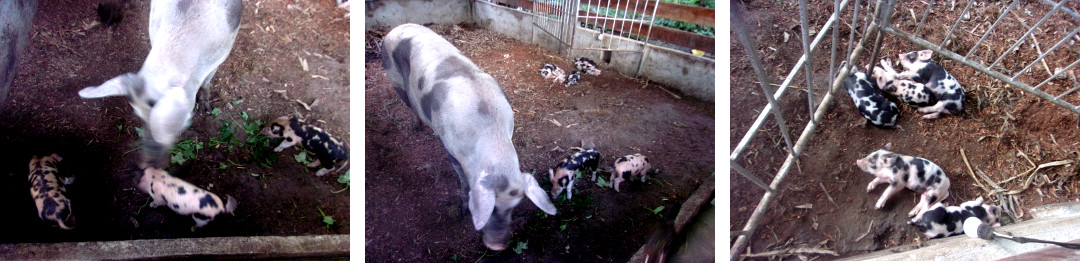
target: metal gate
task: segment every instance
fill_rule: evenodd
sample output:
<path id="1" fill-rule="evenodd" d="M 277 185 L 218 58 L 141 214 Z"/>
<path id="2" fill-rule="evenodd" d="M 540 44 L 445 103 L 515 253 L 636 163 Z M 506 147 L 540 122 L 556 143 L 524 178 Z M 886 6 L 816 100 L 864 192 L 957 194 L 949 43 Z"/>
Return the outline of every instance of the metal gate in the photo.
<path id="1" fill-rule="evenodd" d="M 656 1 L 638 0 L 537 0 L 533 2 L 533 9 L 542 19 L 533 24 L 538 28 L 551 35 L 560 41 L 560 53 L 569 49 L 574 49 L 575 28 L 580 27 L 600 32 L 599 39 L 602 43 L 600 47 L 579 47 L 575 49 L 621 52 L 647 52 L 647 48 L 626 48 L 634 45 L 622 45 L 623 41 L 647 44 L 655 21 Z"/>
<path id="2" fill-rule="evenodd" d="M 1080 0 L 1064 0 L 1057 2 L 1050 0 L 1038 0 L 1043 4 L 1054 7 L 1037 22 L 1028 28 L 1027 32 L 1007 49 L 995 55 L 996 50 L 980 46 L 1001 22 L 1020 1 L 1013 0 L 982 35 L 971 32 L 966 32 L 981 38 L 963 55 L 944 47 L 954 38 L 954 31 L 971 10 L 972 4 L 980 1 L 969 1 L 942 41 L 930 42 L 919 35 L 928 16 L 936 1 L 930 0 L 913 33 L 909 33 L 892 26 L 891 19 L 897 8 L 895 0 L 874 1 L 861 8 L 859 0 L 854 0 L 854 4 L 849 6 L 850 0 L 834 0 L 833 12 L 811 42 L 807 32 L 809 27 L 806 0 L 799 0 L 803 54 L 775 92 L 768 89 L 771 85 L 744 18 L 746 9 L 733 0 L 731 6 L 732 26 L 740 43 L 748 55 L 767 102 L 756 119 L 729 156 L 729 164 L 735 172 L 751 181 L 766 191 L 750 218 L 741 231 L 733 231 L 730 236 L 736 239 L 730 250 L 731 259 L 736 260 L 747 247 L 751 237 L 758 228 L 768 206 L 779 194 L 779 187 L 802 153 L 835 96 L 847 95 L 834 95 L 842 85 L 842 76 L 846 76 L 850 67 L 836 69 L 836 43 L 830 53 L 829 66 L 830 85 L 819 104 L 815 104 L 813 89 L 807 88 L 807 100 L 812 116 L 795 142 L 791 140 L 783 114 L 776 101 L 783 96 L 799 73 L 805 67 L 807 83 L 811 83 L 812 62 L 826 59 L 810 57 L 831 29 L 833 42 L 837 43 L 838 34 L 836 27 L 840 22 L 839 14 L 842 8 L 855 10 L 849 22 L 852 28 L 844 58 L 848 65 L 854 65 L 864 51 L 864 45 L 870 48 L 870 61 L 877 61 L 883 33 L 887 33 L 925 48 L 1003 82 L 1076 113 L 1080 113 L 1080 108 L 1061 98 L 1080 89 L 1080 84 L 1060 94 L 1049 94 L 1039 88 L 1080 64 L 1080 59 L 1072 62 L 1063 68 L 1050 68 L 1043 59 L 1066 43 L 1080 42 L 1080 26 L 1064 34 L 1059 34 L 1048 39 L 1036 39 L 1033 33 L 1051 17 L 1058 12 L 1066 13 L 1070 18 L 1080 20 L 1080 14 L 1063 7 L 1066 2 L 1076 3 Z M 784 137 L 784 148 L 789 153 L 771 183 L 767 184 L 738 163 L 749 142 L 755 137 L 769 115 L 773 115 Z M 1030 39 L 1038 51 L 1038 59 L 1022 63 L 1023 68 L 1008 68 L 1000 62 Z M 1039 43 L 1055 43 L 1048 49 L 1042 50 Z M 855 32 L 860 29 L 864 32 L 861 39 L 855 40 Z M 863 27 L 859 22 L 860 13 L 871 15 L 863 15 Z M 1046 70 L 1031 70 L 1039 64 Z M 910 11 L 910 16 L 915 19 L 914 10 L 904 8 Z M 1033 86 L 1023 80 L 1039 82 Z M 925 3 L 920 1 L 908 3 L 914 5 Z M 989 66 L 983 62 L 991 62 Z"/>

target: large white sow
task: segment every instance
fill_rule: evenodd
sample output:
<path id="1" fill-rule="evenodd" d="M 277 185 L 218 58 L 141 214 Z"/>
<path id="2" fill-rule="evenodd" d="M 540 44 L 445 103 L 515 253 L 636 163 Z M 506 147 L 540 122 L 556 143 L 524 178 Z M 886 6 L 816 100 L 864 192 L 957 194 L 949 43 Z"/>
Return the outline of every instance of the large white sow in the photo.
<path id="1" fill-rule="evenodd" d="M 556 215 L 556 209 L 532 174 L 521 172 L 517 153 L 511 139 L 514 127 L 513 112 L 508 100 L 497 82 L 489 75 L 483 72 L 450 43 L 426 27 L 414 24 L 405 24 L 394 28 L 384 38 L 383 65 L 394 89 L 419 120 L 431 128 L 450 154 L 450 161 L 459 176 L 463 193 L 463 202 L 467 203 L 475 229 L 482 230 L 484 245 L 493 250 L 504 250 L 510 236 L 509 225 L 513 209 L 525 196 L 547 214 Z"/>

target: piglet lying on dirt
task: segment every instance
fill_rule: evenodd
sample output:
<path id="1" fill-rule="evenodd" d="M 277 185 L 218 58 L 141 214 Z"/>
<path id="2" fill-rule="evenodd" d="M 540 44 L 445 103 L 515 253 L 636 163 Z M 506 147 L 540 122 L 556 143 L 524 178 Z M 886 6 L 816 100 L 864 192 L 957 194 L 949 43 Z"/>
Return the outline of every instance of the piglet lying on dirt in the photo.
<path id="1" fill-rule="evenodd" d="M 936 104 L 937 100 L 933 92 L 925 85 L 909 79 L 899 78 L 899 73 L 892 67 L 892 63 L 890 59 L 882 59 L 879 67 L 874 67 L 874 71 L 873 76 L 876 80 L 878 86 L 883 90 L 895 96 L 905 103 L 920 107 L 928 107 Z"/>
<path id="2" fill-rule="evenodd" d="M 463 203 L 467 203 L 475 229 L 483 231 L 483 242 L 489 249 L 497 251 L 505 249 L 509 241 L 512 210 L 526 197 L 547 214 L 555 215 L 557 210 L 532 174 L 521 172 L 519 160 L 512 138 L 514 127 L 513 110 L 503 91 L 494 78 L 482 71 L 449 42 L 428 28 L 414 24 L 405 24 L 394 28 L 384 38 L 383 66 L 393 88 L 418 119 L 431 128 L 450 155 L 450 161 L 461 182 Z"/>
<path id="3" fill-rule="evenodd" d="M 568 87 L 573 86 L 577 84 L 581 77 L 581 71 L 577 70 L 573 70 L 570 74 L 566 76 L 566 80 L 563 82 L 564 86 L 564 87 Z"/>
<path id="4" fill-rule="evenodd" d="M 31 186 L 30 192 L 35 202 L 38 212 L 39 218 L 45 221 L 55 221 L 60 228 L 69 230 L 74 228 L 74 219 L 72 213 L 70 200 L 65 196 L 66 192 L 65 186 L 59 183 L 63 180 L 65 185 L 71 182 L 57 176 L 57 163 L 63 159 L 58 154 L 51 154 L 53 155 L 41 157 L 34 156 L 29 164 L 30 173 L 28 179 Z"/>
<path id="5" fill-rule="evenodd" d="M 650 168 L 648 158 L 640 154 L 635 154 L 633 155 L 628 155 L 620 158 L 615 162 L 613 171 L 610 180 L 612 185 L 617 192 L 621 191 L 619 185 L 629 177 L 632 181 L 635 176 L 641 176 L 641 181 L 645 182 L 647 178 L 647 173 Z"/>
<path id="6" fill-rule="evenodd" d="M 231 196 L 227 196 L 227 202 L 223 202 L 217 195 L 170 175 L 163 170 L 152 168 L 146 168 L 137 187 L 144 192 L 150 194 L 153 200 L 149 207 L 167 206 L 178 214 L 192 216 L 196 223 L 191 229 L 192 232 L 213 220 L 215 216 L 225 213 L 232 214 L 237 206 L 237 202 Z"/>
<path id="7" fill-rule="evenodd" d="M 937 103 L 931 106 L 920 108 L 918 112 L 927 113 L 923 118 L 928 119 L 940 118 L 943 114 L 950 114 L 955 115 L 960 114 L 963 107 L 964 95 L 965 91 L 956 79 L 937 63 L 930 59 L 934 51 L 928 50 L 923 50 L 904 53 L 899 55 L 900 64 L 907 70 L 898 74 L 898 78 L 906 78 L 923 84 L 934 93 Z"/>
<path id="8" fill-rule="evenodd" d="M 928 160 L 922 158 L 894 153 L 889 151 L 893 145 L 889 142 L 885 147 L 870 154 L 855 163 L 862 170 L 875 176 L 874 180 L 868 184 L 867 193 L 871 192 L 878 184 L 885 183 L 889 184 L 875 205 L 876 209 L 882 209 L 889 198 L 905 187 L 921 194 L 921 201 L 909 212 L 908 217 L 913 217 L 949 196 L 949 189 L 950 183 L 949 179 L 940 167 Z"/>
<path id="9" fill-rule="evenodd" d="M 566 74 L 563 70 L 552 64 L 546 64 L 540 69 L 539 74 L 546 79 L 552 79 L 553 83 L 566 82 Z"/>
<path id="10" fill-rule="evenodd" d="M 868 123 L 880 128 L 894 128 L 900 113 L 896 105 L 890 101 L 879 91 L 877 86 L 867 78 L 866 74 L 857 70 L 857 67 L 852 66 L 849 75 L 844 79 L 843 84 L 848 94 L 853 100 L 856 107 Z M 842 69 L 846 64 L 846 60 L 839 65 Z"/>
<path id="11" fill-rule="evenodd" d="M 552 188 L 550 192 L 554 200 L 565 189 L 568 201 L 572 196 L 572 188 L 575 178 L 574 174 L 581 170 L 585 171 L 592 170 L 594 179 L 599 165 L 600 153 L 593 149 L 586 149 L 571 155 L 559 163 L 556 170 L 549 169 L 549 178 L 552 183 Z"/>
<path id="12" fill-rule="evenodd" d="M 322 176 L 333 170 L 338 162 L 344 161 L 342 168 L 348 163 L 349 156 L 347 147 L 341 141 L 319 128 L 306 123 L 296 117 L 282 116 L 270 122 L 260 132 L 270 138 L 284 138 L 281 144 L 274 149 L 275 152 L 280 152 L 286 148 L 291 147 L 299 143 L 302 147 L 313 152 L 318 158 L 307 167 L 317 167 L 321 165 L 323 168 L 316 172 L 316 176 Z"/>
<path id="13" fill-rule="evenodd" d="M 238 31 L 242 7 L 241 0 L 155 0 L 150 2 L 149 25 L 149 37 L 151 48 L 147 57 L 138 73 L 128 73 L 113 78 L 98 86 L 84 88 L 77 93 L 83 98 L 98 98 L 112 96 L 126 96 L 136 115 L 144 122 L 143 147 L 144 160 L 140 167 L 167 165 L 171 148 L 183 131 L 190 126 L 197 92 L 201 89 L 208 89 L 214 74 L 230 53 Z M 208 93 L 204 93 L 201 103 L 205 112 L 209 110 Z"/>
<path id="14" fill-rule="evenodd" d="M 964 233 L 964 229 L 963 224 L 965 220 L 971 217 L 979 218 L 984 224 L 996 227 L 1000 226 L 999 219 L 1001 215 L 1001 208 L 995 205 L 983 204 L 983 199 L 981 196 L 974 200 L 965 202 L 958 206 L 946 206 L 942 203 L 937 203 L 929 209 L 920 214 L 918 220 L 909 221 L 908 224 L 915 226 L 921 230 L 929 239 L 938 238 L 960 234 Z"/>
<path id="15" fill-rule="evenodd" d="M 586 73 L 590 75 L 600 75 L 601 71 L 597 65 L 591 60 L 587 58 L 583 57 L 578 57 L 580 58 L 576 58 L 574 62 L 577 69 Z"/>

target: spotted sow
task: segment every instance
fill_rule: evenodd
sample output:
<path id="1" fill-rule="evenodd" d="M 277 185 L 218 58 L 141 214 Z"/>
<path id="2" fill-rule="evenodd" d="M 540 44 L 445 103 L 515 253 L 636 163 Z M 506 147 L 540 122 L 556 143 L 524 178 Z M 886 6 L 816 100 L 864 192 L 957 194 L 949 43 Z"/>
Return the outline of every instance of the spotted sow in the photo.
<path id="1" fill-rule="evenodd" d="M 462 203 L 467 203 L 475 229 L 483 231 L 483 242 L 488 248 L 496 251 L 505 249 L 509 240 L 511 217 L 514 208 L 526 197 L 545 212 L 552 215 L 556 214 L 556 208 L 531 174 L 522 172 L 512 138 L 514 127 L 513 110 L 501 88 L 494 78 L 481 70 L 450 43 L 426 27 L 414 24 L 405 24 L 394 28 L 384 38 L 383 66 L 394 90 L 419 121 L 431 128 L 450 155 L 450 163 L 458 175 L 462 190 Z M 415 136 L 427 136 L 418 132 Z"/>
<path id="2" fill-rule="evenodd" d="M 224 62 L 231 51 L 239 28 L 242 5 L 241 0 L 155 0 L 150 3 L 148 35 L 151 48 L 138 73 L 127 73 L 113 78 L 97 86 L 84 88 L 77 93 L 83 98 L 99 98 L 113 96 L 126 96 L 136 115 L 145 123 L 143 137 L 143 161 L 141 167 L 167 165 L 172 147 L 184 130 L 190 126 L 197 93 L 200 89 L 207 89 L 220 64 Z M 208 93 L 204 92 L 200 104 L 204 111 L 209 111 Z"/>

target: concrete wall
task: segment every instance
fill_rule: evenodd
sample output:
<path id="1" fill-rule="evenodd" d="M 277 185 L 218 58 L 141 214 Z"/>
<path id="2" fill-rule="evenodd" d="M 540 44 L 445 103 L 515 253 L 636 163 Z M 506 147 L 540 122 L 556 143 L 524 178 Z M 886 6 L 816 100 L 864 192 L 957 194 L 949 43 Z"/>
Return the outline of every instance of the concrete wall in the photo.
<path id="1" fill-rule="evenodd" d="M 370 28 L 378 26 L 384 26 L 389 28 L 406 23 L 424 24 L 428 23 L 445 24 L 455 24 L 472 21 L 471 0 L 442 0 L 438 1 L 428 0 L 397 0 L 393 1 L 383 0 L 379 1 L 365 2 L 365 27 Z"/>
<path id="2" fill-rule="evenodd" d="M 678 90 L 690 96 L 707 101 L 715 101 L 715 60 L 697 56 L 679 51 L 655 46 L 648 46 L 648 52 L 612 52 L 609 64 L 602 61 L 603 51 L 582 49 L 586 48 L 599 48 L 604 43 L 597 38 L 598 32 L 588 29 L 578 28 L 574 36 L 574 48 L 569 57 L 585 56 L 594 59 L 604 70 L 615 70 L 627 75 L 633 76 L 637 75 L 638 66 L 644 54 L 645 63 L 641 67 L 640 76 Z M 482 26 L 526 43 L 535 44 L 548 49 L 559 51 L 560 42 L 532 24 L 542 18 L 520 11 L 479 1 L 473 8 L 473 19 Z M 620 45 L 612 48 L 620 50 L 642 50 L 646 48 L 643 44 L 631 41 L 614 41 Z"/>
<path id="3" fill-rule="evenodd" d="M 597 39 L 597 31 L 588 29 L 576 28 L 574 44 L 575 48 L 568 56 L 567 65 L 573 57 L 584 56 L 596 61 L 603 70 L 614 70 L 626 75 L 643 77 L 678 90 L 692 97 L 706 101 L 715 101 L 715 60 L 696 56 L 679 51 L 655 46 L 648 46 L 632 41 L 615 41 L 619 46 L 614 48 L 619 50 L 646 51 L 642 52 L 611 52 L 610 62 L 603 61 L 603 51 L 595 50 L 587 50 L 582 48 L 599 48 L 604 43 Z M 418 23 L 453 24 L 475 22 L 481 26 L 526 43 L 535 44 L 548 49 L 558 51 L 562 44 L 556 39 L 533 24 L 542 18 L 525 12 L 485 2 L 474 2 L 466 0 L 442 1 L 413 1 L 380 1 L 366 2 L 366 27 L 384 26 L 391 27 L 405 23 Z M 645 54 L 639 75 L 637 70 Z"/>

